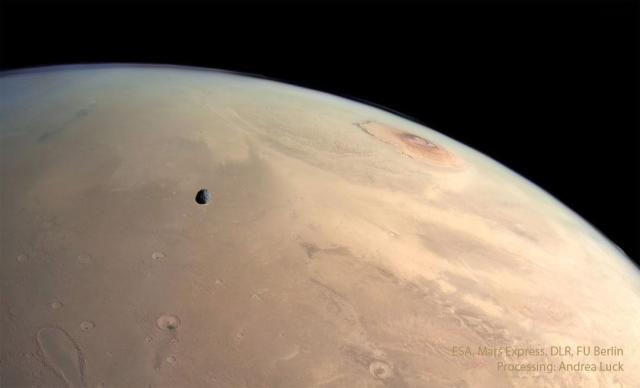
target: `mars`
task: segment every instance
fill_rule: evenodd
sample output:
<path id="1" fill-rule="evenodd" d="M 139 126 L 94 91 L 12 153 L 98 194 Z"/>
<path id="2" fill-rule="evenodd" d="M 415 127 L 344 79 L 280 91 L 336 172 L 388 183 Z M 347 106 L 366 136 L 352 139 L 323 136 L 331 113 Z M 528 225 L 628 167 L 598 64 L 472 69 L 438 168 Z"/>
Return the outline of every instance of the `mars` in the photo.
<path id="1" fill-rule="evenodd" d="M 532 183 L 484 155 L 432 129 L 380 109 L 327 94 L 268 80 L 226 72 L 164 66 L 99 65 L 39 68 L 0 75 L 0 314 L 2 333 L 0 372 L 2 387 L 568 387 L 640 387 L 640 333 L 633 323 L 640 322 L 640 275 L 628 257 L 586 221 Z M 500 358 L 460 356 L 450 349 L 572 347 L 577 345 L 624 349 L 604 361 L 622 368 L 591 371 L 499 370 L 496 362 L 541 365 L 599 361 L 547 354 Z"/>

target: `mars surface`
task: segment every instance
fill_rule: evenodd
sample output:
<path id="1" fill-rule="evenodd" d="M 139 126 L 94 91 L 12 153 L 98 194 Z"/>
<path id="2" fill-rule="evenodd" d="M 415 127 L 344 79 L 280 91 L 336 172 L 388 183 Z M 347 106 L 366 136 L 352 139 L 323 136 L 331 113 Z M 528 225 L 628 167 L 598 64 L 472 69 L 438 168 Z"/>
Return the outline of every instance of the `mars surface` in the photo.
<path id="1" fill-rule="evenodd" d="M 400 116 L 350 100 L 273 81 L 226 72 L 163 66 L 98 65 L 43 68 L 0 74 L 0 325 L 0 387 L 640 387 L 640 273 L 625 254 L 576 214 L 529 181 L 478 152 L 442 134 Z"/>

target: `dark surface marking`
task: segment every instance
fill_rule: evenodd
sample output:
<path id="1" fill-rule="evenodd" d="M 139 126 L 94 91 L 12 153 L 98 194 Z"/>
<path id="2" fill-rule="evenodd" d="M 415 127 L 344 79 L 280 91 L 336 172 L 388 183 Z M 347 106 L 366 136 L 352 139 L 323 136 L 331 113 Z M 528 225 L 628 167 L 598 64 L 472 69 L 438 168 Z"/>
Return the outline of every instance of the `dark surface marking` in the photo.
<path id="1" fill-rule="evenodd" d="M 81 119 L 89 115 L 95 104 L 91 104 L 86 107 L 80 109 L 74 113 L 71 118 L 62 123 L 59 127 L 44 133 L 37 138 L 37 143 L 44 143 L 48 141 L 53 137 L 64 131 L 66 129 L 72 124 L 76 121 Z"/>
<path id="2" fill-rule="evenodd" d="M 313 258 L 313 255 L 319 251 L 320 250 L 315 244 L 309 243 L 303 243 L 299 244 L 305 249 L 306 254 L 308 258 Z"/>
<path id="3" fill-rule="evenodd" d="M 312 259 L 315 254 L 319 252 L 326 253 L 331 255 L 348 256 L 353 256 L 351 252 L 348 247 L 344 246 L 340 246 L 329 248 L 320 248 L 312 243 L 304 242 L 300 244 L 305 250 L 307 257 Z"/>

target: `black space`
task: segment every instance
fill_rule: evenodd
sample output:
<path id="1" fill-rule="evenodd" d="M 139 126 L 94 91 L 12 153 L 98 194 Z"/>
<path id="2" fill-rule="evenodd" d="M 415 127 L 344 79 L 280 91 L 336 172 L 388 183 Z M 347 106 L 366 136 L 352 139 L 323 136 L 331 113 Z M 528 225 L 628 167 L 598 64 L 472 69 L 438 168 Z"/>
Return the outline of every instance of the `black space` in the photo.
<path id="1" fill-rule="evenodd" d="M 531 4 L 470 3 L 424 4 L 401 2 L 322 3 L 216 2 L 125 2 L 71 3 L 22 1 L 4 2 L 0 11 L 2 19 L 1 66 L 5 69 L 53 64 L 102 62 L 134 62 L 179 64 L 227 69 L 260 74 L 297 84 L 378 104 L 409 116 L 495 158 L 540 185 L 592 223 L 633 258 L 638 260 L 638 199 L 637 54 L 637 3 L 617 1 Z"/>

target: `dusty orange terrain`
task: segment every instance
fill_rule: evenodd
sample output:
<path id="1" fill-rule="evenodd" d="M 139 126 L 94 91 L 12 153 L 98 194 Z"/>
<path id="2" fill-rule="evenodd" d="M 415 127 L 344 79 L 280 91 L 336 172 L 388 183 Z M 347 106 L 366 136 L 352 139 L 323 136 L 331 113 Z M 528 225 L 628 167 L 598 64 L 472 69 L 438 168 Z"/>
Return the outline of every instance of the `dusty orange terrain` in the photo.
<path id="1" fill-rule="evenodd" d="M 0 75 L 0 387 L 490 387 L 640 387 L 640 275 L 627 257 L 584 220 L 530 182 L 483 155 L 431 129 L 379 109 L 307 89 L 224 72 L 153 66 L 83 66 L 38 69 Z"/>

